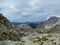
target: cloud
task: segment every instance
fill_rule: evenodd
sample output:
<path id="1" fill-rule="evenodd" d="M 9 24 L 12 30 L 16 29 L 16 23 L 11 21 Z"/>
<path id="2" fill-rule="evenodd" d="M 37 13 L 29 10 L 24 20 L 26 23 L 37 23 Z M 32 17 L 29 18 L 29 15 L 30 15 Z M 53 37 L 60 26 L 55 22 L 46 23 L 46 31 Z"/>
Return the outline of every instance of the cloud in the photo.
<path id="1" fill-rule="evenodd" d="M 15 21 L 20 22 L 33 21 L 39 21 L 46 20 L 48 18 L 46 17 L 55 16 L 59 16 L 60 14 L 60 0 L 0 0 L 0 13 L 3 13 L 5 17 L 6 17 L 11 21 L 17 22 Z"/>

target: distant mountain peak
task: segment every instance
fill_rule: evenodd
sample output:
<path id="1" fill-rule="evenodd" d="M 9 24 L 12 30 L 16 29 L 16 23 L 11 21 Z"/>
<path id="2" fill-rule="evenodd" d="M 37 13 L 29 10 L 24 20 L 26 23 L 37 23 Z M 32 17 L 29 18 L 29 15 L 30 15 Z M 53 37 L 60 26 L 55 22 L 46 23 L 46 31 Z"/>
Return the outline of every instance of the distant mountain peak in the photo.
<path id="1" fill-rule="evenodd" d="M 55 16 L 51 16 L 48 20 L 53 19 L 60 19 L 60 18 Z"/>
<path id="2" fill-rule="evenodd" d="M 60 18 L 55 16 L 51 16 L 48 20 L 45 21 L 45 23 L 54 23 L 59 21 L 60 19 Z"/>
<path id="3" fill-rule="evenodd" d="M 43 29 L 47 29 L 46 30 L 51 28 L 60 23 L 60 18 L 55 16 L 52 16 L 42 24 L 38 24 L 37 28 Z"/>
<path id="4" fill-rule="evenodd" d="M 55 16 L 51 16 L 51 18 L 60 18 L 56 16 Z"/>

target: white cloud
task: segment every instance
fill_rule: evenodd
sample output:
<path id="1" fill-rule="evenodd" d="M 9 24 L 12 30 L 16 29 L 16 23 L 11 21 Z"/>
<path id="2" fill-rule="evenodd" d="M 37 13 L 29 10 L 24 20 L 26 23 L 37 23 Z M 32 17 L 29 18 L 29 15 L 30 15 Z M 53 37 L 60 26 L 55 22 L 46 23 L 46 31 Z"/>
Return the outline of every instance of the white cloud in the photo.
<path id="1" fill-rule="evenodd" d="M 0 12 L 4 14 L 4 16 L 6 16 L 9 20 L 14 21 L 37 21 L 41 19 L 41 20 L 45 20 L 46 18 L 46 17 L 54 15 L 56 16 L 60 16 L 60 0 L 0 0 L 0 7 L 2 10 Z"/>
<path id="2" fill-rule="evenodd" d="M 29 4 L 33 7 L 35 7 L 39 0 L 30 0 Z"/>

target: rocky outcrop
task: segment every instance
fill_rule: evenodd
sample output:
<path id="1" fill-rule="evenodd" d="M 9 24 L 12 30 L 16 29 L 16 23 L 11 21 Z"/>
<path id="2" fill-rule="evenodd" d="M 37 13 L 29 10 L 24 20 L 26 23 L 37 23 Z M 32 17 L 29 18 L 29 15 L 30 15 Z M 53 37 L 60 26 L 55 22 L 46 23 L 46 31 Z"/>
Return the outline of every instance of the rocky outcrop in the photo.
<path id="1" fill-rule="evenodd" d="M 22 31 L 26 32 L 31 31 L 32 33 L 33 30 L 34 29 L 27 24 L 22 24 L 18 26 Z"/>
<path id="2" fill-rule="evenodd" d="M 8 28 L 11 28 L 12 26 L 11 22 L 5 17 L 0 13 L 0 28 L 6 28 L 4 27 Z"/>
<path id="3" fill-rule="evenodd" d="M 60 35 L 60 24 L 57 25 L 51 28 L 48 32 L 49 33 L 57 33 L 55 34 L 59 33 Z"/>
<path id="4" fill-rule="evenodd" d="M 20 40 L 20 38 L 22 35 L 18 29 L 13 28 L 13 26 L 9 20 L 1 14 L 0 15 L 0 41 L 5 40 L 10 40 L 15 41 Z"/>
<path id="5" fill-rule="evenodd" d="M 50 29 L 56 25 L 60 23 L 60 18 L 54 16 L 52 17 L 51 17 L 46 21 L 42 23 L 38 24 L 37 28 L 46 30 L 49 29 Z"/>

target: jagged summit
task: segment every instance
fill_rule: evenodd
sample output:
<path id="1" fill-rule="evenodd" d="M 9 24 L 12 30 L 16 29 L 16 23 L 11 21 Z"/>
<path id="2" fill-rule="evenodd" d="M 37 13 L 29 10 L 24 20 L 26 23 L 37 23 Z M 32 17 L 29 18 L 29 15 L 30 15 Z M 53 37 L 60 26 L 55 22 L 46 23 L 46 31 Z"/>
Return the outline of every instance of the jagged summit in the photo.
<path id="1" fill-rule="evenodd" d="M 59 19 L 59 17 L 53 16 L 52 15 L 49 19 L 53 18 L 54 19 Z"/>
<path id="2" fill-rule="evenodd" d="M 55 16 L 50 17 L 48 20 L 47 20 L 41 24 L 38 24 L 37 28 L 44 29 L 49 29 L 60 23 L 60 18 Z"/>
<path id="3" fill-rule="evenodd" d="M 50 17 L 46 22 L 45 20 L 45 24 L 51 25 L 59 21 L 60 19 L 59 17 L 54 16 Z"/>
<path id="4" fill-rule="evenodd" d="M 54 20 L 55 21 L 59 20 L 60 18 L 55 16 L 51 16 L 47 21 L 51 21 L 50 22 Z"/>

